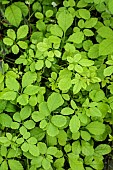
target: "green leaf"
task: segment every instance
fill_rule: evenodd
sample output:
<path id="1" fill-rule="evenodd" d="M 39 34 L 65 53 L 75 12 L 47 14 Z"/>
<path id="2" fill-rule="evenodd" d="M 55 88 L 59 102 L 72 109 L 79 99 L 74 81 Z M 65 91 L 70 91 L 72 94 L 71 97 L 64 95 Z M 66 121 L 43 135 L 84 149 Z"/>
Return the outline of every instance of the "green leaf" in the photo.
<path id="1" fill-rule="evenodd" d="M 25 120 L 26 119 L 30 116 L 31 112 L 31 107 L 30 106 L 26 106 L 22 108 L 20 112 L 20 116 L 21 120 Z"/>
<path id="2" fill-rule="evenodd" d="M 81 138 L 86 141 L 89 141 L 91 139 L 91 135 L 86 131 L 80 131 L 81 135 Z"/>
<path id="3" fill-rule="evenodd" d="M 84 29 L 83 31 L 85 36 L 89 36 L 87 37 L 92 36 L 94 35 L 93 31 L 92 31 L 89 29 Z"/>
<path id="4" fill-rule="evenodd" d="M 42 115 L 49 116 L 50 115 L 50 111 L 49 110 L 46 102 L 41 102 L 39 105 L 39 110 Z"/>
<path id="5" fill-rule="evenodd" d="M 17 39 L 16 38 L 16 35 L 14 30 L 12 29 L 8 29 L 7 32 L 7 36 L 13 40 Z"/>
<path id="6" fill-rule="evenodd" d="M 15 99 L 17 95 L 17 93 L 13 91 L 9 91 L 5 92 L 2 92 L 0 95 L 0 99 L 9 100 L 15 100 Z"/>
<path id="7" fill-rule="evenodd" d="M 84 41 L 84 36 L 83 32 L 77 31 L 77 32 L 72 34 L 71 36 L 70 34 L 68 41 L 78 44 L 82 43 L 83 39 Z"/>
<path id="8" fill-rule="evenodd" d="M 105 131 L 105 124 L 102 124 L 104 123 L 97 121 L 95 121 L 90 123 L 86 126 L 86 130 L 87 128 L 88 130 L 91 134 L 97 135 L 100 135 L 104 133 Z"/>
<path id="9" fill-rule="evenodd" d="M 47 134 L 52 137 L 53 137 L 57 136 L 59 132 L 58 128 L 51 123 L 49 123 L 47 127 Z"/>
<path id="10" fill-rule="evenodd" d="M 64 11 L 59 12 L 57 16 L 57 20 L 59 25 L 62 29 L 64 32 L 65 33 L 70 26 L 71 26 L 73 22 L 73 18 L 71 14 L 66 10 L 62 10 Z"/>
<path id="11" fill-rule="evenodd" d="M 15 26 L 18 27 L 22 19 L 22 14 L 20 8 L 19 9 L 16 5 L 12 4 L 13 5 L 8 6 L 5 11 L 5 16 L 10 23 L 10 24 Z"/>
<path id="12" fill-rule="evenodd" d="M 37 76 L 36 72 L 33 72 L 33 73 L 29 71 L 25 73 L 22 78 L 22 86 L 23 88 L 31 84 L 36 81 L 37 77 Z"/>
<path id="13" fill-rule="evenodd" d="M 52 115 L 51 121 L 55 126 L 59 127 L 59 128 L 64 126 L 66 124 L 67 120 L 65 116 L 59 115 L 54 115 L 53 117 Z"/>
<path id="14" fill-rule="evenodd" d="M 60 130 L 58 136 L 57 134 L 58 142 L 61 146 L 65 146 L 67 141 L 67 134 L 64 130 Z"/>
<path id="15" fill-rule="evenodd" d="M 39 86 L 32 85 L 28 85 L 25 89 L 24 92 L 25 94 L 30 95 L 34 95 L 38 93 L 39 91 Z"/>
<path id="16" fill-rule="evenodd" d="M 92 59 L 95 59 L 99 57 L 99 44 L 94 44 L 93 47 L 92 45 L 88 51 L 88 57 Z"/>
<path id="17" fill-rule="evenodd" d="M 98 108 L 96 107 L 92 107 L 90 108 L 89 109 L 90 115 L 93 117 L 101 117 L 102 115 L 102 114 Z"/>
<path id="18" fill-rule="evenodd" d="M 113 66 L 110 66 L 104 69 L 104 76 L 106 77 L 107 76 L 111 76 L 113 72 Z"/>
<path id="19" fill-rule="evenodd" d="M 10 38 L 7 38 L 7 37 L 3 39 L 4 44 L 11 46 L 12 46 L 14 41 Z"/>
<path id="20" fill-rule="evenodd" d="M 11 124 L 11 128 L 14 129 L 18 129 L 20 125 L 18 122 L 12 122 Z"/>
<path id="21" fill-rule="evenodd" d="M 79 9 L 78 12 L 81 18 L 85 19 L 89 19 L 90 18 L 90 14 L 89 10 L 83 9 Z"/>
<path id="22" fill-rule="evenodd" d="M 0 125 L 1 123 L 3 127 L 11 127 L 12 119 L 8 114 L 2 113 L 0 115 Z"/>
<path id="23" fill-rule="evenodd" d="M 9 159 L 11 160 L 8 160 L 8 163 L 11 170 L 15 170 L 15 166 L 16 168 L 16 170 L 24 170 L 22 164 L 18 161 L 13 159 Z"/>
<path id="24" fill-rule="evenodd" d="M 82 140 L 81 142 L 82 144 L 82 153 L 86 156 L 90 156 L 94 154 L 94 150 L 92 145 L 91 144 L 87 142 Z"/>
<path id="25" fill-rule="evenodd" d="M 42 60 L 38 60 L 35 64 L 35 69 L 37 70 L 41 70 L 42 69 L 44 65 L 44 61 Z"/>
<path id="26" fill-rule="evenodd" d="M 28 104 L 28 95 L 26 94 L 21 94 L 17 99 L 17 101 L 19 104 L 24 106 Z"/>
<path id="27" fill-rule="evenodd" d="M 26 142 L 24 142 L 21 146 L 21 148 L 23 152 L 27 152 L 29 149 L 29 144 Z"/>
<path id="28" fill-rule="evenodd" d="M 113 47 L 112 49 L 113 45 L 113 39 L 108 38 L 104 40 L 99 44 L 99 55 L 108 55 L 113 53 Z"/>
<path id="29" fill-rule="evenodd" d="M 7 88 L 11 90 L 18 91 L 20 86 L 17 80 L 12 76 L 8 76 L 6 79 L 6 84 Z"/>
<path id="30" fill-rule="evenodd" d="M 61 79 L 58 84 L 59 89 L 63 91 L 66 91 L 70 89 L 72 85 L 71 80 L 71 78 L 66 77 L 62 79 Z"/>
<path id="31" fill-rule="evenodd" d="M 47 150 L 47 147 L 45 143 L 41 142 L 38 143 L 39 152 L 42 154 L 46 154 Z"/>
<path id="32" fill-rule="evenodd" d="M 75 155 L 79 155 L 81 152 L 81 146 L 79 140 L 78 140 L 72 143 L 72 151 Z"/>
<path id="33" fill-rule="evenodd" d="M 25 49 L 29 48 L 28 47 L 28 46 L 27 42 L 22 41 L 18 41 L 17 44 L 18 44 L 20 48 Z"/>
<path id="34" fill-rule="evenodd" d="M 39 150 L 38 146 L 30 144 L 29 145 L 29 152 L 34 156 L 38 157 L 39 155 Z"/>
<path id="35" fill-rule="evenodd" d="M 71 169 L 71 170 L 75 170 L 75 166 L 77 170 L 85 170 L 83 166 L 83 162 L 78 160 L 77 159 L 76 155 L 72 153 L 69 153 L 68 156 L 69 162 Z"/>
<path id="36" fill-rule="evenodd" d="M 29 11 L 27 5 L 26 6 L 24 2 L 19 2 L 21 1 L 17 2 L 12 3 L 17 6 L 19 8 L 20 8 L 21 11 L 24 17 L 27 16 L 27 15 Z"/>
<path id="37" fill-rule="evenodd" d="M 48 107 L 50 111 L 51 112 L 55 110 L 61 106 L 63 105 L 64 101 L 62 98 L 62 96 L 58 93 L 53 92 L 48 98 L 47 103 Z"/>
<path id="38" fill-rule="evenodd" d="M 28 120 L 24 122 L 24 126 L 28 129 L 33 129 L 35 126 L 35 122 L 32 120 Z"/>
<path id="39" fill-rule="evenodd" d="M 47 10 L 45 14 L 47 18 L 48 18 L 52 17 L 53 13 L 53 10 Z"/>
<path id="40" fill-rule="evenodd" d="M 113 0 L 109 0 L 108 2 L 108 6 L 109 10 L 111 13 L 112 15 L 113 13 L 113 7 L 112 9 L 113 4 Z"/>
<path id="41" fill-rule="evenodd" d="M 74 110 L 69 107 L 66 107 L 61 110 L 61 114 L 66 115 L 70 115 L 74 113 Z"/>
<path id="42" fill-rule="evenodd" d="M 110 153 L 111 151 L 111 147 L 107 144 L 102 144 L 98 145 L 95 149 L 95 153 L 101 155 L 105 155 Z"/>
<path id="43" fill-rule="evenodd" d="M 63 36 L 63 32 L 61 28 L 60 29 L 59 25 L 55 24 L 56 25 L 52 25 L 50 29 L 51 34 L 55 35 L 59 37 L 62 37 Z"/>
<path id="44" fill-rule="evenodd" d="M 1 164 L 0 169 L 3 170 L 8 170 L 8 164 L 6 160 L 4 160 Z"/>
<path id="45" fill-rule="evenodd" d="M 111 28 L 110 30 L 110 28 L 106 26 L 101 26 L 103 27 L 100 27 L 97 31 L 100 36 L 104 38 L 110 38 L 110 40 L 113 36 L 113 32 Z"/>
<path id="46" fill-rule="evenodd" d="M 42 21 L 44 20 L 38 20 L 36 23 L 36 27 L 39 31 L 44 32 L 46 30 L 46 26 L 45 22 Z"/>
<path id="47" fill-rule="evenodd" d="M 28 25 L 23 25 L 19 27 L 17 31 L 17 40 L 21 39 L 26 37 L 28 33 Z"/>
<path id="48" fill-rule="evenodd" d="M 95 26 L 97 24 L 98 18 L 90 18 L 87 20 L 86 21 L 84 25 L 85 28 L 91 28 Z"/>
<path id="49" fill-rule="evenodd" d="M 42 166 L 44 169 L 45 170 L 49 170 L 51 168 L 51 164 L 50 164 L 49 160 L 48 160 L 45 158 L 43 158 L 42 162 Z"/>
<path id="50" fill-rule="evenodd" d="M 29 100 L 29 104 L 32 106 L 35 106 L 37 103 L 37 99 L 36 95 L 31 95 L 33 96 L 30 96 Z"/>
<path id="51" fill-rule="evenodd" d="M 72 116 L 72 117 L 69 124 L 70 130 L 72 133 L 75 133 L 79 130 L 80 126 L 80 121 L 77 115 L 76 115 Z"/>
<path id="52" fill-rule="evenodd" d="M 83 66 L 89 67 L 90 66 L 94 65 L 94 61 L 86 59 L 81 59 L 78 63 Z"/>
<path id="53" fill-rule="evenodd" d="M 12 46 L 12 51 L 14 54 L 18 54 L 19 52 L 19 48 L 16 44 Z"/>

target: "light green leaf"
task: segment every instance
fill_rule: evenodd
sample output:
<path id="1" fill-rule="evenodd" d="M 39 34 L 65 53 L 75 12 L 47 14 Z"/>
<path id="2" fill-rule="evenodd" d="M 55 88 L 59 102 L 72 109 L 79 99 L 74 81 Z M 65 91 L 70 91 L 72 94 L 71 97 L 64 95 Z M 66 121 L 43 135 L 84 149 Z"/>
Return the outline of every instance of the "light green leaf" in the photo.
<path id="1" fill-rule="evenodd" d="M 67 141 L 67 134 L 64 130 L 60 130 L 58 136 L 57 134 L 58 142 L 61 146 L 65 146 Z"/>
<path id="2" fill-rule="evenodd" d="M 104 76 L 106 77 L 107 76 L 111 76 L 113 72 L 113 66 L 110 66 L 104 69 Z"/>
<path id="3" fill-rule="evenodd" d="M 66 115 L 70 115 L 74 113 L 74 110 L 69 107 L 66 107 L 61 110 L 61 114 Z"/>
<path id="4" fill-rule="evenodd" d="M 30 95 L 34 95 L 38 93 L 39 91 L 39 86 L 32 85 L 28 85 L 25 89 L 24 92 L 25 94 Z"/>
<path id="5" fill-rule="evenodd" d="M 11 127 L 12 119 L 8 114 L 2 113 L 0 115 L 0 125 L 1 123 L 3 127 Z"/>
<path id="6" fill-rule="evenodd" d="M 16 5 L 12 4 L 13 5 L 8 6 L 5 11 L 5 16 L 10 23 L 10 24 L 15 26 L 18 27 L 22 19 L 22 14 L 20 8 L 19 9 Z"/>
<path id="7" fill-rule="evenodd" d="M 98 108 L 96 107 L 91 107 L 90 109 L 89 107 L 90 115 L 93 117 L 101 117 L 102 115 L 102 114 Z"/>
<path id="8" fill-rule="evenodd" d="M 98 18 L 90 18 L 87 20 L 86 21 L 84 25 L 85 28 L 91 28 L 95 26 L 97 24 Z"/>
<path id="9" fill-rule="evenodd" d="M 39 152 L 42 154 L 46 154 L 47 150 L 47 147 L 45 143 L 41 142 L 38 143 Z"/>
<path id="10" fill-rule="evenodd" d="M 47 134 L 52 137 L 53 137 L 57 136 L 59 132 L 58 128 L 51 123 L 49 123 L 47 127 Z"/>
<path id="11" fill-rule="evenodd" d="M 29 71 L 25 73 L 22 78 L 22 86 L 23 88 L 31 84 L 36 81 L 37 77 L 37 75 L 34 71 L 33 73 Z"/>
<path id="12" fill-rule="evenodd" d="M 27 15 L 29 11 L 27 5 L 26 6 L 24 2 L 17 1 L 19 2 L 14 2 L 13 4 L 17 6 L 19 8 L 20 8 L 21 11 L 24 17 L 27 16 Z"/>
<path id="13" fill-rule="evenodd" d="M 38 122 L 44 119 L 45 117 L 45 115 L 40 113 L 39 111 L 34 111 L 32 114 L 32 119 L 36 122 Z"/>
<path id="14" fill-rule="evenodd" d="M 86 131 L 82 131 L 81 129 L 80 134 L 81 132 L 81 138 L 86 141 L 89 141 L 91 139 L 91 135 Z"/>
<path id="15" fill-rule="evenodd" d="M 35 126 L 35 122 L 32 120 L 28 120 L 24 122 L 24 126 L 28 129 L 33 129 Z"/>
<path id="16" fill-rule="evenodd" d="M 51 121 L 55 126 L 59 127 L 59 128 L 64 126 L 66 124 L 67 120 L 65 116 L 59 115 L 54 115 L 53 117 L 52 115 Z"/>
<path id="17" fill-rule="evenodd" d="M 24 170 L 22 164 L 18 161 L 13 159 L 9 159 L 8 162 L 9 166 L 11 170 L 15 170 L 15 166 L 16 168 L 16 170 Z"/>
<path id="18" fill-rule="evenodd" d="M 50 111 L 51 112 L 55 110 L 59 107 L 63 105 L 64 101 L 62 98 L 62 96 L 58 93 L 53 92 L 48 98 L 47 103 L 48 107 Z"/>
<path id="19" fill-rule="evenodd" d="M 31 112 L 31 107 L 27 105 L 28 106 L 23 107 L 20 112 L 20 116 L 21 120 L 25 120 L 26 119 L 30 116 Z"/>
<path id="20" fill-rule="evenodd" d="M 87 128 L 88 130 L 91 134 L 97 135 L 100 135 L 104 133 L 105 129 L 105 124 L 102 124 L 104 123 L 97 121 L 95 121 L 90 123 L 86 126 L 86 130 Z"/>
<path id="21" fill-rule="evenodd" d="M 78 63 L 83 66 L 89 67 L 90 66 L 94 65 L 94 61 L 86 59 L 81 59 Z"/>
<path id="22" fill-rule="evenodd" d="M 37 103 L 37 99 L 36 95 L 31 95 L 33 96 L 30 96 L 29 100 L 29 104 L 32 106 L 35 106 Z"/>
<path id="23" fill-rule="evenodd" d="M 19 86 L 20 86 L 18 82 L 14 77 L 10 76 L 9 75 L 6 79 L 6 84 L 7 88 L 11 90 L 18 91 L 19 90 Z"/>
<path id="24" fill-rule="evenodd" d="M 49 160 L 48 160 L 45 158 L 43 158 L 42 162 L 42 166 L 44 169 L 45 170 L 49 170 L 51 168 L 51 164 L 50 164 Z"/>
<path id="25" fill-rule="evenodd" d="M 83 39 L 84 41 L 84 36 L 83 32 L 77 31 L 77 32 L 72 34 L 71 36 L 70 34 L 68 41 L 78 44 L 82 43 Z"/>
<path id="26" fill-rule="evenodd" d="M 11 128 L 14 129 L 18 129 L 20 125 L 18 122 L 12 122 L 11 124 Z"/>
<path id="27" fill-rule="evenodd" d="M 37 70 L 41 70 L 42 69 L 44 65 L 44 61 L 42 60 L 38 60 L 35 64 L 35 69 Z"/>
<path id="28" fill-rule="evenodd" d="M 27 42 L 22 41 L 18 41 L 17 44 L 18 44 L 20 48 L 25 49 L 29 48 L 28 47 L 28 46 Z"/>
<path id="29" fill-rule="evenodd" d="M 69 124 L 70 129 L 72 133 L 75 133 L 79 130 L 80 126 L 80 121 L 77 115 L 76 115 L 72 116 L 72 117 Z"/>
<path id="30" fill-rule="evenodd" d="M 85 19 L 89 19 L 90 18 L 90 14 L 89 10 L 83 9 L 79 9 L 78 12 L 81 18 Z"/>
<path id="31" fill-rule="evenodd" d="M 64 91 L 67 90 L 65 91 L 69 90 L 72 85 L 71 80 L 71 78 L 66 77 L 61 79 L 60 80 L 58 84 L 59 89 L 63 91 Z"/>
<path id="32" fill-rule="evenodd" d="M 104 40 L 99 44 L 99 55 L 108 55 L 113 53 L 113 39 L 108 38 Z"/>
<path id="33" fill-rule="evenodd" d="M 63 36 L 63 32 L 61 28 L 60 29 L 59 25 L 55 24 L 56 25 L 52 25 L 50 29 L 51 34 L 55 35 L 59 37 L 62 37 Z"/>
<path id="34" fill-rule="evenodd" d="M 24 106 L 28 104 L 28 95 L 26 94 L 21 94 L 17 99 L 17 101 L 19 104 Z"/>
<path id="35" fill-rule="evenodd" d="M 53 10 L 47 10 L 45 14 L 46 17 L 48 18 L 52 17 L 53 13 Z"/>
<path id="36" fill-rule="evenodd" d="M 8 29 L 7 32 L 7 36 L 13 40 L 17 39 L 16 38 L 16 35 L 14 30 L 12 29 Z"/>
<path id="37" fill-rule="evenodd" d="M 12 51 L 14 54 L 18 54 L 19 52 L 19 48 L 16 44 L 12 46 Z"/>
<path id="38" fill-rule="evenodd" d="M 30 144 L 29 145 L 29 152 L 34 156 L 38 157 L 39 155 L 39 150 L 38 146 Z"/>
<path id="39" fill-rule="evenodd" d="M 29 144 L 26 142 L 24 142 L 21 146 L 21 148 L 23 152 L 27 152 L 29 149 Z"/>
<path id="40" fill-rule="evenodd" d="M 50 115 L 50 111 L 49 110 L 46 102 L 41 102 L 39 105 L 39 110 L 42 115 L 49 116 Z"/>
<path id="41" fill-rule="evenodd" d="M 82 153 L 86 156 L 90 156 L 94 154 L 94 150 L 92 145 L 91 144 L 87 142 L 82 140 L 81 142 L 82 144 Z"/>
<path id="42" fill-rule="evenodd" d="M 80 141 L 78 140 L 72 143 L 72 151 L 75 155 L 79 155 L 81 152 L 81 148 Z"/>
<path id="43" fill-rule="evenodd" d="M 17 95 L 17 93 L 13 91 L 9 91 L 5 92 L 2 92 L 0 95 L 0 99 L 9 100 L 15 100 L 15 99 Z"/>
<path id="44" fill-rule="evenodd" d="M 83 166 L 83 162 L 78 160 L 77 161 L 77 156 L 75 154 L 71 153 L 69 153 L 68 156 L 69 162 L 71 169 L 71 170 L 75 170 L 75 166 L 77 170 L 85 170 Z"/>
<path id="45" fill-rule="evenodd" d="M 57 16 L 57 20 L 59 25 L 62 29 L 64 32 L 65 33 L 70 26 L 71 26 L 73 22 L 73 18 L 71 14 L 66 10 L 62 10 L 64 11 L 60 11 Z"/>
<path id="46" fill-rule="evenodd" d="M 107 144 L 102 144 L 98 145 L 95 149 L 95 153 L 101 155 L 105 155 L 110 153 L 111 151 L 111 147 Z"/>
<path id="47" fill-rule="evenodd" d="M 113 13 L 113 7 L 112 9 L 113 5 L 113 0 L 109 0 L 108 2 L 108 6 L 109 10 L 111 13 L 112 15 Z"/>
<path id="48" fill-rule="evenodd" d="M 104 38 L 110 38 L 110 40 L 113 36 L 113 32 L 111 28 L 110 30 L 110 28 L 106 26 L 101 26 L 103 27 L 100 27 L 97 31 L 100 36 Z"/>
<path id="49" fill-rule="evenodd" d="M 4 38 L 3 39 L 4 44 L 11 46 L 12 46 L 14 41 L 10 38 L 6 38 L 8 37 Z"/>
<path id="50" fill-rule="evenodd" d="M 6 160 L 5 160 L 2 162 L 1 163 L 0 169 L 3 170 L 8 170 L 8 165 Z"/>
<path id="51" fill-rule="evenodd" d="M 92 36 L 94 35 L 93 31 L 92 31 L 89 29 L 84 29 L 83 31 L 85 36 L 89 36 L 87 37 Z"/>
<path id="52" fill-rule="evenodd" d="M 92 45 L 88 51 L 88 57 L 92 59 L 98 58 L 99 56 L 99 44 L 94 44 L 93 47 Z"/>
<path id="53" fill-rule="evenodd" d="M 19 27 L 17 31 L 17 40 L 21 39 L 26 37 L 28 33 L 28 25 L 23 25 Z"/>
<path id="54" fill-rule="evenodd" d="M 81 87 L 81 82 L 77 79 L 73 88 L 73 93 L 76 94 L 81 90 L 82 86 Z"/>

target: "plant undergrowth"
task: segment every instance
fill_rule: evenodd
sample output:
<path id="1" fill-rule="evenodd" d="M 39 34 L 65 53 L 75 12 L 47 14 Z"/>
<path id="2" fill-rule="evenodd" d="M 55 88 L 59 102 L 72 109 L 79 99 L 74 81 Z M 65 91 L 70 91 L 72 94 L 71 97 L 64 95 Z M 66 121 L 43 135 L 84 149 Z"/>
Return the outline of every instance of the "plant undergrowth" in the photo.
<path id="1" fill-rule="evenodd" d="M 0 36 L 1 56 L 0 65 L 0 170 L 32 170 L 104 170 L 112 170 L 113 160 L 112 150 L 113 144 L 113 133 L 112 129 L 113 121 L 113 0 L 54 0 L 28 0 L 16 1 L 0 0 L 0 8 L 1 18 L 0 25 L 1 31 Z M 106 166 L 107 157 L 111 158 Z"/>

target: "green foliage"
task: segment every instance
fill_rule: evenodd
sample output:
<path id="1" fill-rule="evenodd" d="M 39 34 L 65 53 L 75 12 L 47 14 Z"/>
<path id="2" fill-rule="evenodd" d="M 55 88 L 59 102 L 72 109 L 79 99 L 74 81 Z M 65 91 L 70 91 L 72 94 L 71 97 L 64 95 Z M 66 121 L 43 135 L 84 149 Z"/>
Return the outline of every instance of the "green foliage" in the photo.
<path id="1" fill-rule="evenodd" d="M 103 170 L 106 156 L 112 160 L 111 153 L 112 149 L 113 111 L 113 24 L 113 20 L 112 16 L 113 12 L 113 0 L 80 0 L 76 1 L 72 0 L 55 0 L 54 2 L 51 0 L 31 0 L 23 2 L 2 1 L 0 5 L 1 22 L 0 24 L 1 32 L 0 43 L 1 47 L 0 60 L 0 170 L 16 169 L 19 170 L 54 170 L 52 169 L 61 170 L 67 169 L 70 170 Z"/>

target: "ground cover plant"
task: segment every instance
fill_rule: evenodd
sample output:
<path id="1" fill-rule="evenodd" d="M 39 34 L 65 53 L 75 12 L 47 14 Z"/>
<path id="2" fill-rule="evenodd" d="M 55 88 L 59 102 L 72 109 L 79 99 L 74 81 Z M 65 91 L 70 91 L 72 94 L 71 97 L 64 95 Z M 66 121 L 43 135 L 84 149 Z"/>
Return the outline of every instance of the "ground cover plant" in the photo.
<path id="1" fill-rule="evenodd" d="M 16 1 L 0 0 L 0 7 L 1 18 L 0 25 L 1 31 L 0 36 L 1 56 L 0 65 L 0 170 L 32 170 L 111 170 L 113 166 L 113 157 L 112 153 L 113 141 L 113 133 L 112 129 L 113 121 L 113 0 L 54 0 L 28 0 Z"/>

